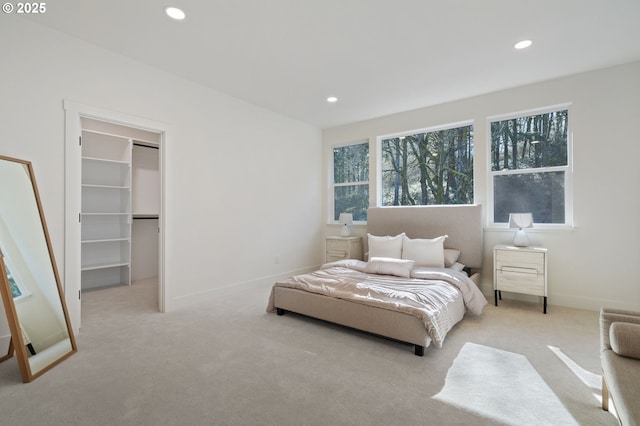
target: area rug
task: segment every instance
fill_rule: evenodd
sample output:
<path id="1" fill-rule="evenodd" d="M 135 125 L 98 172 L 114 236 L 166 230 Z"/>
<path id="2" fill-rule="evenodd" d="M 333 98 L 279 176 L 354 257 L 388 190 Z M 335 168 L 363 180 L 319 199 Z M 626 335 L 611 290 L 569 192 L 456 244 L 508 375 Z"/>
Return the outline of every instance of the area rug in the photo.
<path id="1" fill-rule="evenodd" d="M 519 354 L 472 343 L 466 343 L 457 356 L 447 374 L 443 389 L 432 398 L 482 416 L 507 424 L 518 425 L 578 425 L 562 403 L 537 372 L 525 356 Z"/>

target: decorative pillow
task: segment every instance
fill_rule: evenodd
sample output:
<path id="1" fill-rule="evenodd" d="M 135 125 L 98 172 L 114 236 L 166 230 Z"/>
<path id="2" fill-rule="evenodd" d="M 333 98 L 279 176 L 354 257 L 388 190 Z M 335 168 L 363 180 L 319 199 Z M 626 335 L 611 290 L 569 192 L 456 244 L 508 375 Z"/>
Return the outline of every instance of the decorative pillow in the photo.
<path id="1" fill-rule="evenodd" d="M 329 262 L 321 265 L 320 269 L 322 270 L 327 269 L 333 267 L 342 267 L 352 269 L 363 273 L 366 264 L 367 263 L 357 259 L 340 259 L 340 260 Z"/>
<path id="2" fill-rule="evenodd" d="M 618 355 L 631 358 L 640 359 L 640 324 L 621 322 L 613 322 L 610 327 L 610 343 L 613 350 Z"/>
<path id="3" fill-rule="evenodd" d="M 460 250 L 454 249 L 449 249 L 445 248 L 444 251 L 444 257 L 445 267 L 448 268 L 454 265 L 457 261 L 460 255 Z"/>
<path id="4" fill-rule="evenodd" d="M 447 268 L 460 272 L 464 272 L 465 265 L 458 262 L 455 262 L 454 264 Z"/>
<path id="5" fill-rule="evenodd" d="M 402 259 L 413 260 L 417 266 L 445 267 L 444 248 L 444 241 L 447 237 L 446 235 L 431 239 L 411 239 L 405 236 L 404 234 L 402 244 Z"/>
<path id="6" fill-rule="evenodd" d="M 369 259 L 376 257 L 382 257 L 400 259 L 402 258 L 402 248 L 404 233 L 402 233 L 396 236 L 376 236 L 368 234 Z"/>
<path id="7" fill-rule="evenodd" d="M 377 257 L 373 257 L 366 265 L 364 272 L 373 274 L 386 275 L 392 275 L 402 277 L 410 277 L 411 271 L 415 262 L 411 260 L 404 260 L 395 258 Z"/>

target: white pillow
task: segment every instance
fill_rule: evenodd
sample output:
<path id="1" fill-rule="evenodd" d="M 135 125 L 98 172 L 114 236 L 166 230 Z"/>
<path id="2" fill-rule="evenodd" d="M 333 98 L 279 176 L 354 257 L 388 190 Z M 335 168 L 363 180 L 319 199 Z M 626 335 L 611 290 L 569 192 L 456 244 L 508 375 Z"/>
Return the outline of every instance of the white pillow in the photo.
<path id="1" fill-rule="evenodd" d="M 458 262 L 455 262 L 454 264 L 448 267 L 447 268 L 455 270 L 459 272 L 464 272 L 465 265 Z"/>
<path id="2" fill-rule="evenodd" d="M 448 268 L 455 264 L 457 261 L 460 255 L 460 250 L 454 249 L 449 249 L 445 248 L 444 251 L 444 255 L 445 267 Z"/>
<path id="3" fill-rule="evenodd" d="M 368 235 L 369 260 L 375 257 L 382 257 L 400 259 L 402 258 L 402 249 L 404 233 L 402 233 L 396 236 L 376 236 L 369 234 Z"/>
<path id="4" fill-rule="evenodd" d="M 342 259 L 330 262 L 323 264 L 320 268 L 321 270 L 328 269 L 332 267 L 342 267 L 352 269 L 361 272 L 363 272 L 366 265 L 366 262 L 356 259 Z"/>
<path id="5" fill-rule="evenodd" d="M 413 260 L 417 266 L 425 266 L 445 268 L 444 247 L 444 241 L 447 237 L 446 235 L 431 239 L 411 239 L 403 235 L 402 252 L 402 259 Z"/>
<path id="6" fill-rule="evenodd" d="M 373 274 L 386 275 L 392 275 L 402 277 L 410 277 L 411 271 L 415 262 L 411 260 L 404 260 L 395 258 L 377 257 L 373 257 L 367 263 L 364 272 Z"/>

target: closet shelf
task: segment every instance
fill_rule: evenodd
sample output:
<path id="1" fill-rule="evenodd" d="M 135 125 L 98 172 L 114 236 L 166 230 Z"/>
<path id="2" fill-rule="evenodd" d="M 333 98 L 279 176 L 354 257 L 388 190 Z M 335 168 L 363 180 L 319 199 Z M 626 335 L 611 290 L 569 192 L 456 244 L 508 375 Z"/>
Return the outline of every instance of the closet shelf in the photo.
<path id="1" fill-rule="evenodd" d="M 82 216 L 129 216 L 130 214 L 131 213 L 121 212 L 84 212 L 83 211 Z"/>
<path id="2" fill-rule="evenodd" d="M 98 130 L 88 129 L 84 128 L 83 131 L 86 134 L 90 134 L 97 135 L 109 138 L 115 138 L 120 139 L 124 141 L 132 141 L 131 137 L 114 133 L 112 132 Z"/>
<path id="3" fill-rule="evenodd" d="M 116 160 L 101 158 L 93 157 L 82 157 L 82 160 L 95 162 L 107 164 L 112 164 L 130 167 L 130 162 L 128 161 Z"/>
<path id="4" fill-rule="evenodd" d="M 130 285 L 131 271 L 131 179 L 132 173 L 131 162 L 132 144 L 131 139 L 94 131 L 83 130 L 82 139 L 81 218 L 82 225 L 81 236 L 81 253 L 82 289 L 90 289 L 118 284 Z"/>
<path id="5" fill-rule="evenodd" d="M 84 244 L 101 243 L 114 242 L 118 242 L 122 241 L 125 242 L 129 242 L 131 238 L 127 238 L 123 237 L 124 238 L 112 238 L 92 239 L 82 240 L 81 243 Z"/>
<path id="6" fill-rule="evenodd" d="M 122 261 L 122 262 L 99 263 L 82 265 L 81 270 L 81 271 L 85 271 L 103 269 L 113 268 L 125 266 L 129 266 L 129 262 Z"/>
<path id="7" fill-rule="evenodd" d="M 94 184 L 82 184 L 83 189 L 84 188 L 88 188 L 109 189 L 115 189 L 128 190 L 131 188 L 128 186 L 114 185 Z"/>

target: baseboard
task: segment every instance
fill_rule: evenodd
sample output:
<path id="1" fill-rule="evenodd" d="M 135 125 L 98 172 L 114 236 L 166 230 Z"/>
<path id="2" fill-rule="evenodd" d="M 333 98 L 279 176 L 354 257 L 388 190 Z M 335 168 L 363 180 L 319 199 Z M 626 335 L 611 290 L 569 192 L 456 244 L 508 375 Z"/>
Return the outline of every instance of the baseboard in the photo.
<path id="1" fill-rule="evenodd" d="M 227 284 L 203 291 L 177 297 L 171 300 L 170 307 L 166 311 L 174 311 L 184 309 L 207 300 L 208 299 L 217 299 L 216 293 L 221 290 L 239 286 L 251 286 L 260 287 L 273 285 L 276 281 L 288 278 L 292 276 L 307 273 L 319 269 L 320 265 L 315 265 L 279 273 L 245 281 L 240 281 Z"/>
<path id="2" fill-rule="evenodd" d="M 624 303 L 614 300 L 600 299 L 578 296 L 562 294 L 556 294 L 550 293 L 548 296 L 548 305 L 550 310 L 554 306 L 558 306 L 576 309 L 594 311 L 598 311 L 603 307 L 636 311 L 640 311 L 640 304 Z M 510 299 L 542 304 L 542 297 L 502 291 L 502 299 Z M 494 294 L 492 288 L 490 294 L 483 291 L 487 300 L 490 304 L 494 304 Z"/>
<path id="3" fill-rule="evenodd" d="M 636 311 L 640 311 L 640 304 L 634 303 L 623 302 L 616 300 L 593 298 L 571 295 L 553 294 L 548 297 L 548 305 L 555 305 L 578 309 L 598 311 L 603 307 Z"/>

